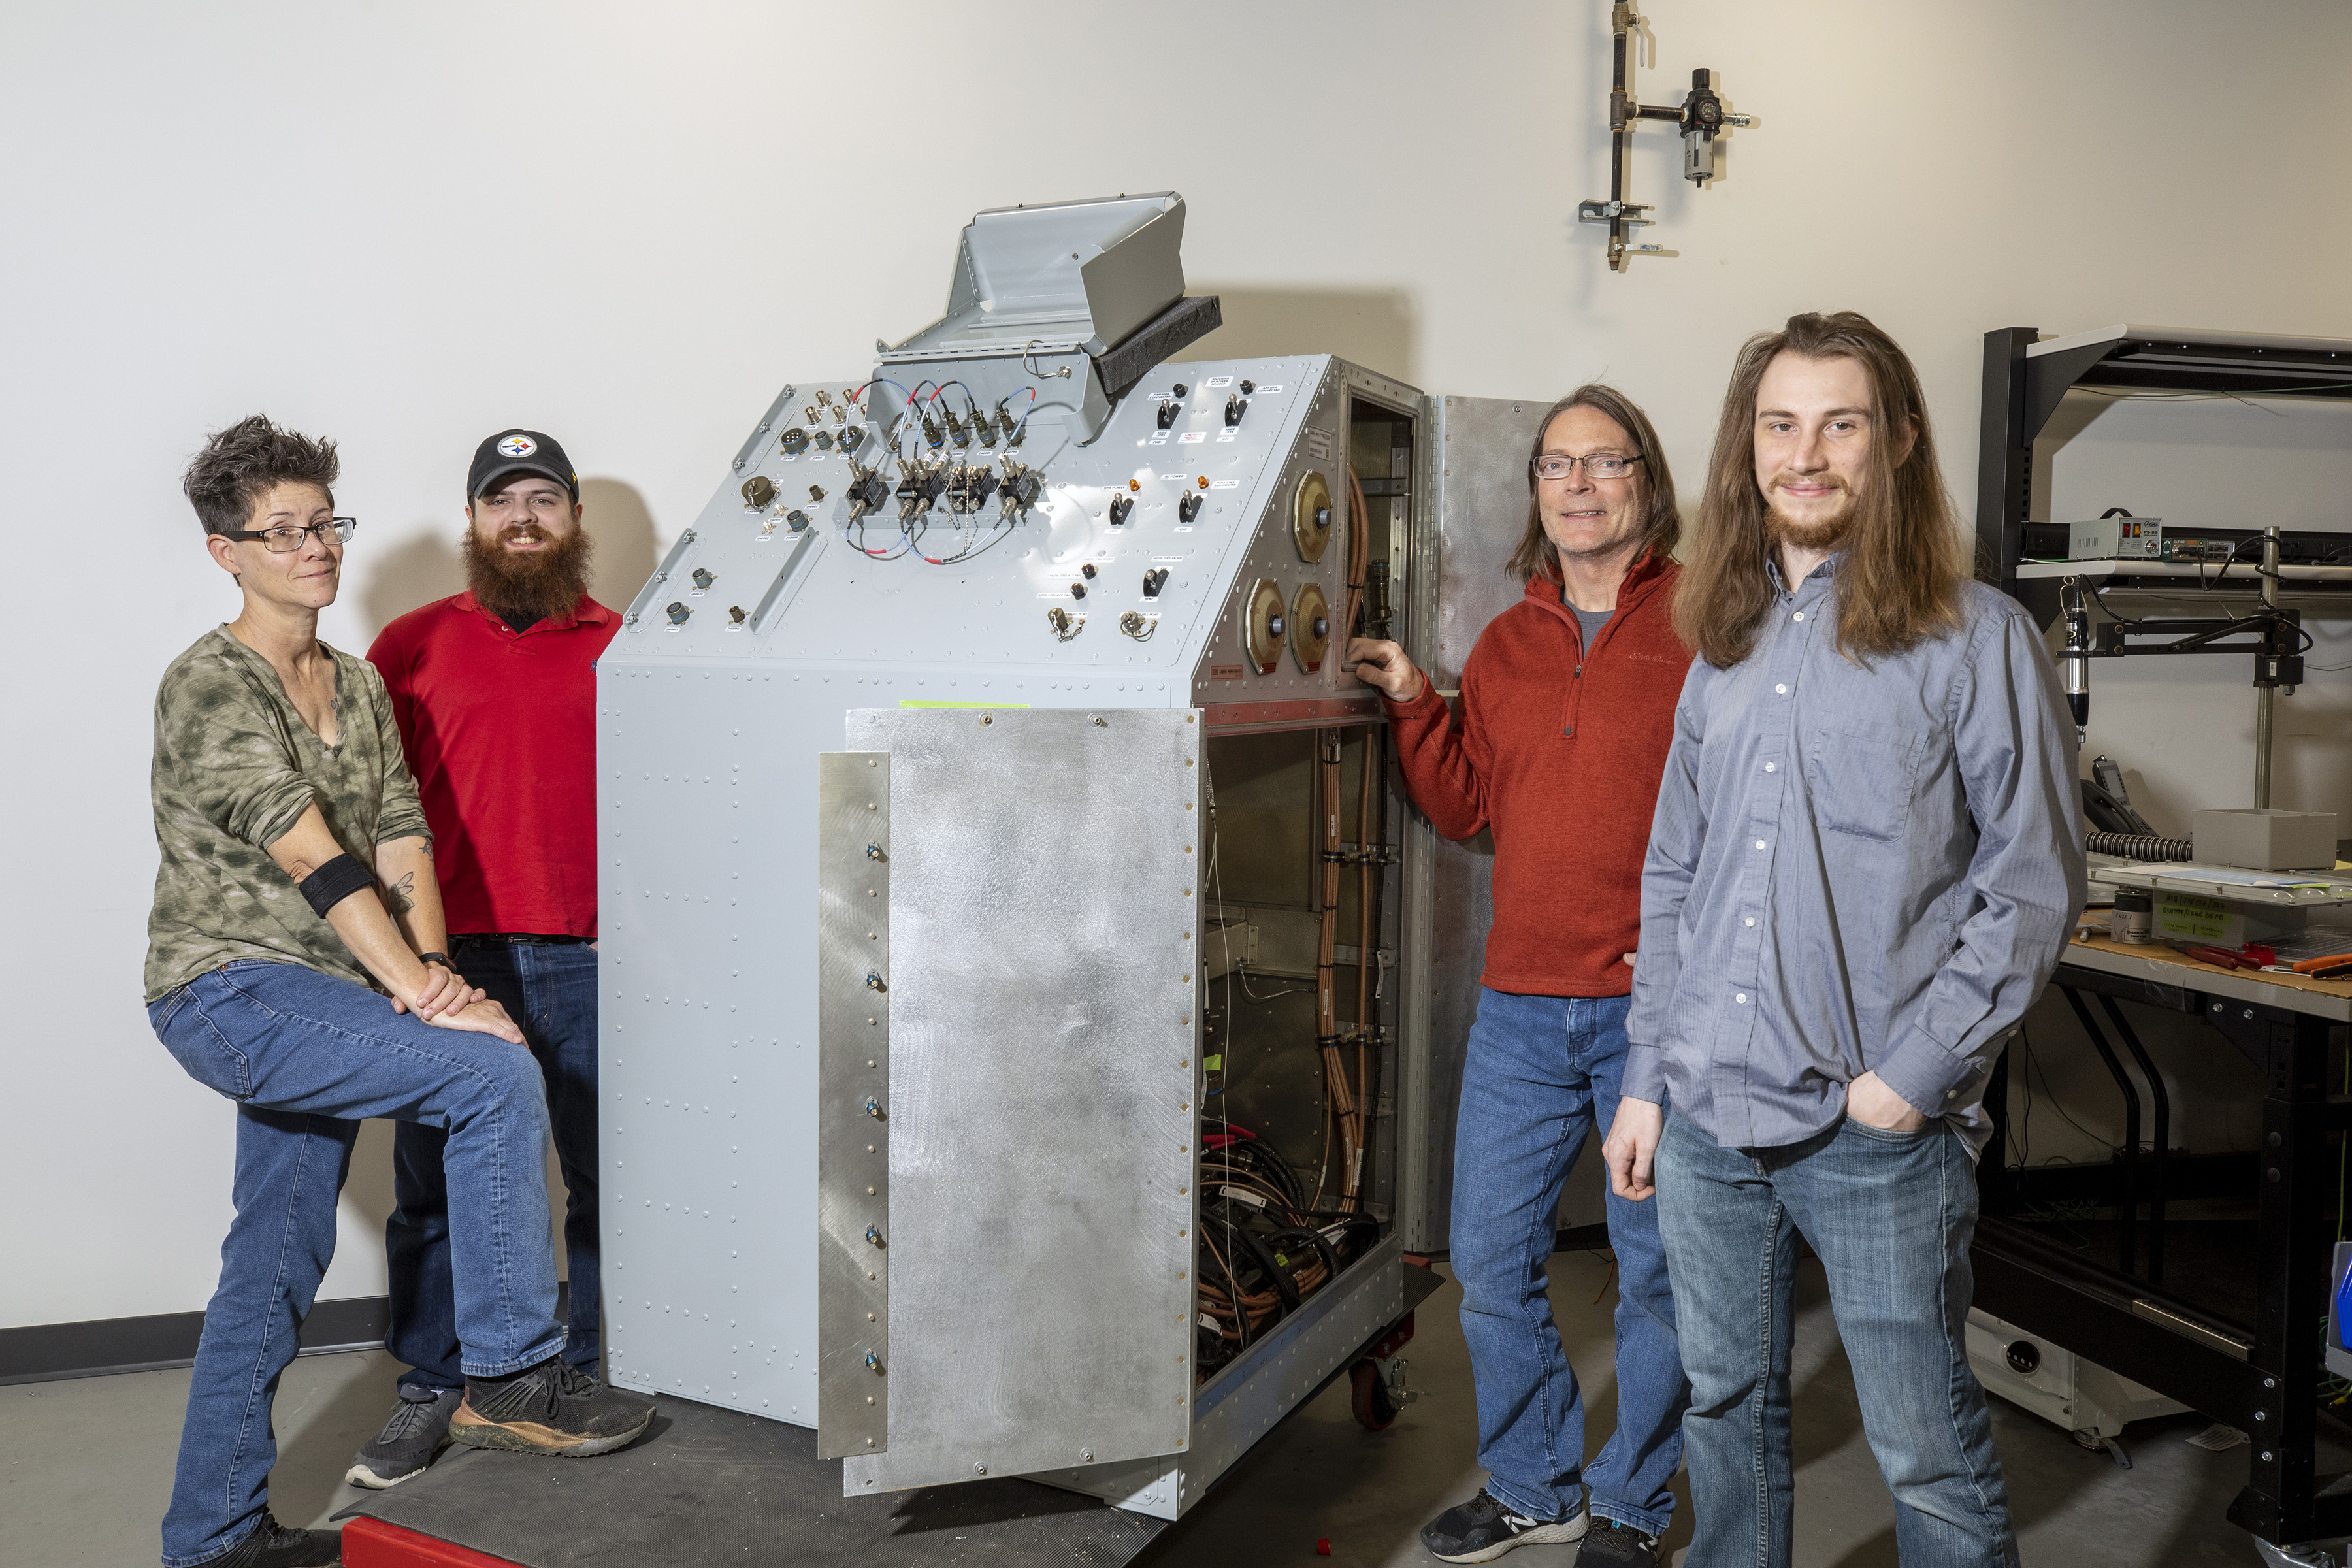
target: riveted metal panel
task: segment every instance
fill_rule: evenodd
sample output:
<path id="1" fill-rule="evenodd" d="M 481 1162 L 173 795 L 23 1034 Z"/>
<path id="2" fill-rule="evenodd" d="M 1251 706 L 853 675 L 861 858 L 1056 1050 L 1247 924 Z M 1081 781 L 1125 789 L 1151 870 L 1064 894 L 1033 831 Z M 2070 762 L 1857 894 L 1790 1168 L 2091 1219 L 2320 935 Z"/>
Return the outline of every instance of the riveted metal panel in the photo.
<path id="1" fill-rule="evenodd" d="M 1507 568 L 1527 523 L 1526 458 L 1534 426 L 1549 402 L 1444 396 L 1435 404 L 1435 516 L 1438 562 L 1431 679 L 1443 690 L 1456 690 L 1472 647 L 1489 623 L 1524 596 L 1524 586 Z M 1456 1116 L 1467 1039 L 1475 1016 L 1486 940 L 1492 922 L 1493 841 L 1483 833 L 1461 843 L 1430 837 L 1426 862 L 1408 868 L 1424 875 L 1429 891 L 1429 981 L 1411 1001 L 1426 1010 L 1426 1050 L 1408 1053 L 1407 1073 L 1425 1073 L 1426 1093 L 1414 1097 L 1424 1119 L 1406 1178 L 1420 1178 L 1426 1218 L 1415 1244 L 1434 1250 L 1447 1247 Z"/>
<path id="2" fill-rule="evenodd" d="M 888 1369 L 887 1175 L 889 973 L 888 928 L 889 816 L 887 753 L 837 752 L 818 758 L 819 1255 L 818 1455 L 825 1458 L 878 1451 L 887 1434 Z"/>
<path id="3" fill-rule="evenodd" d="M 1199 1394 L 1195 1407 L 1192 1441 L 1188 1451 L 1166 1459 L 1063 1468 L 1030 1478 L 1103 1499 L 1123 1509 L 1172 1521 L 1187 1511 L 1244 1453 L 1381 1331 L 1398 1321 L 1403 1312 L 1402 1238 L 1392 1237 L 1350 1267 L 1338 1287 L 1317 1293 L 1284 1319 Z"/>
<path id="4" fill-rule="evenodd" d="M 1191 710 L 859 710 L 849 718 L 852 745 L 889 752 L 892 843 L 889 1225 L 892 1360 L 886 1451 L 845 1465 L 845 1491 L 857 1493 L 1177 1452 L 1189 1444 L 1193 1385 L 1191 1263 L 1196 1124 L 1196 966 L 1202 727 Z"/>

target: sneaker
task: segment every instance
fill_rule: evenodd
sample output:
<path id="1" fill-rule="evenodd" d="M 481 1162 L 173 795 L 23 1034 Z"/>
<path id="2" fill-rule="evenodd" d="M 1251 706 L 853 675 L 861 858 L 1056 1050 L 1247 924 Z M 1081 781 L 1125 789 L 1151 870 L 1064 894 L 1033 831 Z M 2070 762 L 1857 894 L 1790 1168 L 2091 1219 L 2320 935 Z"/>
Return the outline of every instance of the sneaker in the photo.
<path id="1" fill-rule="evenodd" d="M 334 1568 L 341 1563 L 339 1531 L 283 1528 L 265 1506 L 259 1527 L 225 1553 L 205 1561 L 198 1568 Z"/>
<path id="2" fill-rule="evenodd" d="M 616 1390 L 557 1356 L 504 1379 L 468 1379 L 466 1395 L 450 1419 L 449 1440 L 468 1447 L 565 1457 L 596 1456 L 624 1447 L 648 1428 L 654 1413 L 653 1400 Z"/>
<path id="3" fill-rule="evenodd" d="M 451 1418 L 463 1396 L 459 1391 L 434 1389 L 415 1384 L 403 1384 L 399 1389 L 399 1404 L 381 1431 L 360 1450 L 344 1479 L 350 1484 L 373 1489 L 387 1489 L 422 1472 L 446 1441 Z"/>
<path id="4" fill-rule="evenodd" d="M 1594 1521 L 1590 1533 L 1585 1536 L 1576 1561 L 1578 1568 L 1654 1568 L 1659 1560 L 1659 1539 L 1622 1522 L 1604 1518 Z"/>
<path id="5" fill-rule="evenodd" d="M 1570 1542 L 1585 1535 L 1589 1521 L 1583 1507 L 1565 1520 L 1545 1522 L 1517 1514 L 1482 1489 L 1476 1497 L 1441 1514 L 1422 1531 L 1423 1544 L 1442 1562 L 1460 1563 L 1488 1563 L 1522 1545 Z"/>

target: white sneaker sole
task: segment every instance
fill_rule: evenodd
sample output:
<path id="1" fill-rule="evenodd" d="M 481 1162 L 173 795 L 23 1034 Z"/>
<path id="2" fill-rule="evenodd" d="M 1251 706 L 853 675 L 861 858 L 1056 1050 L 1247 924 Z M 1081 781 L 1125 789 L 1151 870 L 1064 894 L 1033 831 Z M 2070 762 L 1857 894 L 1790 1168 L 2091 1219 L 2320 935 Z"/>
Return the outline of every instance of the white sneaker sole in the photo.
<path id="1" fill-rule="evenodd" d="M 1540 1525 L 1476 1552 L 1454 1555 L 1432 1552 L 1440 1561 L 1451 1563 L 1477 1563 L 1494 1561 L 1522 1546 L 1571 1542 L 1580 1540 L 1588 1531 L 1590 1521 L 1589 1511 L 1580 1510 L 1574 1518 L 1555 1523 Z"/>
<path id="2" fill-rule="evenodd" d="M 373 1490 L 388 1489 L 425 1473 L 425 1466 L 404 1475 L 384 1477 L 369 1468 L 364 1461 L 355 1463 L 344 1475 L 343 1479 L 348 1484 Z"/>

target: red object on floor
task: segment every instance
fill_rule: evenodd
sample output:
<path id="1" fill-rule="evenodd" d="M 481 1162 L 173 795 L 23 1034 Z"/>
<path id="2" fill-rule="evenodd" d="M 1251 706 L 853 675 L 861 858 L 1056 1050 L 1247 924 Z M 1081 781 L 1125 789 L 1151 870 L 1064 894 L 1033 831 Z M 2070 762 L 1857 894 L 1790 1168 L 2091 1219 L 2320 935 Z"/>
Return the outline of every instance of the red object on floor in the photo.
<path id="1" fill-rule="evenodd" d="M 1328 1538 L 1318 1538 L 1316 1546 L 1317 1554 L 1320 1556 L 1331 1556 L 1330 1543 Z"/>
<path id="2" fill-rule="evenodd" d="M 425 1535 L 372 1517 L 360 1516 L 344 1524 L 341 1533 L 341 1556 L 345 1568 L 518 1568 L 509 1561 Z"/>

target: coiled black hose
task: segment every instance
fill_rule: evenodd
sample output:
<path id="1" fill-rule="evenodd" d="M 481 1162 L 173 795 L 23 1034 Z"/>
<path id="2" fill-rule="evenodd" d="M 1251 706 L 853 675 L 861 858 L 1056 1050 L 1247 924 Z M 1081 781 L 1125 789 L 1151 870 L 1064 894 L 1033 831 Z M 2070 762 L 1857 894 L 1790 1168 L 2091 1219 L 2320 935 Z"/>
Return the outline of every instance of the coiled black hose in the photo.
<path id="1" fill-rule="evenodd" d="M 2091 852 L 2116 856 L 2141 861 L 2187 861 L 2192 858 L 2192 840 L 2186 837 L 2174 838 L 2150 835 L 2135 835 L 2094 831 L 2087 835 L 2086 847 Z"/>

